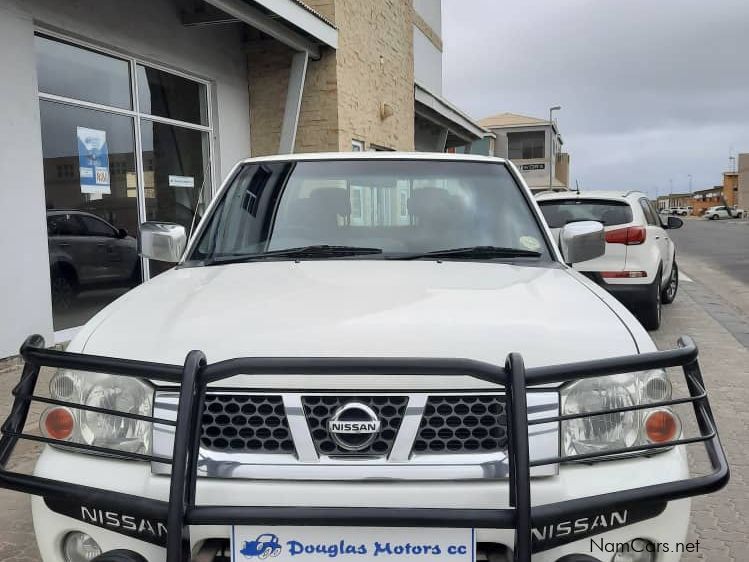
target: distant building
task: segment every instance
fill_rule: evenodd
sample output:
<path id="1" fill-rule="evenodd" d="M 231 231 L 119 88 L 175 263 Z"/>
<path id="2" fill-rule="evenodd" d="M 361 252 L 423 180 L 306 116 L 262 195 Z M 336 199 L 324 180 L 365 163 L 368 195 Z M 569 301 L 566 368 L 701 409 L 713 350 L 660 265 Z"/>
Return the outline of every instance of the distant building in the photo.
<path id="1" fill-rule="evenodd" d="M 661 211 L 661 210 L 670 208 L 669 197 L 668 195 L 657 196 L 656 205 L 658 210 Z"/>
<path id="2" fill-rule="evenodd" d="M 705 210 L 713 206 L 722 205 L 726 204 L 732 206 L 737 203 L 738 195 L 738 172 L 724 172 L 723 177 L 723 185 L 719 185 L 711 188 L 695 191 L 693 195 L 692 208 L 693 206 L 693 214 L 698 216 L 704 214 Z"/>
<path id="3" fill-rule="evenodd" d="M 749 153 L 743 153 L 738 155 L 737 159 L 738 167 L 736 182 L 737 194 L 736 202 L 738 206 L 745 209 L 749 208 Z"/>
<path id="4" fill-rule="evenodd" d="M 676 193 L 674 194 L 669 194 L 668 199 L 668 208 L 685 207 L 691 207 L 693 200 L 693 193 Z"/>
<path id="5" fill-rule="evenodd" d="M 512 160 L 517 166 L 531 189 L 537 191 L 552 189 L 557 190 L 567 190 L 569 185 L 569 154 L 562 152 L 563 140 L 558 130 L 556 122 L 512 113 L 502 113 L 479 120 L 479 124 L 494 135 L 494 155 Z"/>

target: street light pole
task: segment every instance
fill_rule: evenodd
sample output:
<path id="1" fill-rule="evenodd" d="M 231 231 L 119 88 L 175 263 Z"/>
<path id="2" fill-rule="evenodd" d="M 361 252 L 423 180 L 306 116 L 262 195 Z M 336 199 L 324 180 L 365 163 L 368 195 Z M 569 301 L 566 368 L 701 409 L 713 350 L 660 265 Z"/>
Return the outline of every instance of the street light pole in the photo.
<path id="1" fill-rule="evenodd" d="M 553 165 L 554 149 L 554 135 L 553 112 L 556 111 L 561 110 L 561 106 L 557 105 L 549 108 L 550 141 L 549 152 L 550 157 L 549 160 L 549 190 L 552 190 L 553 185 L 552 174 Z"/>

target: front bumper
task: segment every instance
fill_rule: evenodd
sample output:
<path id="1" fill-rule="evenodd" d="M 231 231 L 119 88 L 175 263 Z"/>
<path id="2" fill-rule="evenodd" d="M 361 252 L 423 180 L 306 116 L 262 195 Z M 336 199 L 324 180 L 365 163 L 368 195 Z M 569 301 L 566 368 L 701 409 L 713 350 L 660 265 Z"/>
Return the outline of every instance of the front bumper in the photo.
<path id="1" fill-rule="evenodd" d="M 315 482 L 228 480 L 212 478 L 198 478 L 196 502 L 201 505 L 245 505 L 331 507 L 337 505 L 336 498 L 346 497 L 348 506 L 368 509 L 373 507 L 459 509 L 498 509 L 509 505 L 509 482 Z M 689 478 L 684 447 L 677 448 L 649 458 L 640 457 L 590 465 L 564 465 L 557 476 L 531 479 L 531 493 L 534 501 L 540 505 L 611 492 L 627 487 L 642 487 Z M 153 475 L 147 463 L 129 462 L 77 454 L 47 447 L 40 457 L 35 470 L 36 476 L 162 500 L 169 497 L 169 477 Z M 35 528 L 44 530 L 37 539 L 44 562 L 61 562 L 61 543 L 66 534 L 72 531 L 82 531 L 93 537 L 104 551 L 125 547 L 141 554 L 150 562 L 163 562 L 165 555 L 164 548 L 148 540 L 154 540 L 146 526 L 143 531 L 144 540 L 121 534 L 116 527 L 93 525 L 50 509 L 43 498 L 33 497 L 32 505 Z M 587 553 L 608 561 L 612 555 L 597 552 L 590 539 L 602 540 L 608 544 L 629 542 L 637 537 L 672 545 L 684 541 L 688 526 L 690 499 L 670 502 L 664 512 L 652 518 L 536 553 L 533 561 L 555 561 L 566 554 Z M 230 538 L 231 525 L 190 527 L 191 551 L 195 552 L 205 540 Z M 482 543 L 514 544 L 514 529 L 476 528 L 476 541 Z M 76 516 L 80 515 L 83 504 L 71 504 Z M 626 515 L 633 520 L 639 515 L 636 509 Z M 122 518 L 110 518 L 112 525 L 121 523 Z M 537 529 L 537 532 L 552 534 L 553 529 Z M 664 557 L 662 561 L 679 559 Z"/>
<path id="2" fill-rule="evenodd" d="M 163 560 L 165 544 L 167 562 L 187 562 L 200 537 L 225 537 L 228 524 L 255 525 L 462 528 L 478 529 L 479 539 L 495 537 L 514 549 L 514 561 L 547 560 L 556 560 L 549 550 L 563 544 L 558 552 L 581 552 L 577 539 L 600 534 L 603 529 L 624 541 L 631 531 L 654 533 L 653 520 L 663 522 L 664 536 L 651 538 L 658 541 L 682 540 L 688 516 L 684 499 L 723 488 L 730 475 L 699 370 L 696 345 L 684 337 L 678 349 L 581 363 L 525 369 L 520 356 L 512 353 L 503 367 L 462 359 L 342 358 L 254 358 L 230 360 L 206 366 L 202 352 L 190 352 L 183 367 L 44 350 L 41 337 L 31 337 L 21 350 L 26 362 L 22 379 L 14 391 L 16 398 L 0 439 L 0 486 L 44 497 L 33 502 L 37 535 L 51 535 L 51 540 L 39 539 L 46 561 L 58 560 L 61 535 L 74 518 L 50 514 L 41 501 L 86 508 L 89 520 L 99 521 L 98 533 L 118 535 L 101 544 L 105 549 L 141 540 L 126 532 L 122 515 L 164 531 L 155 542 L 137 549 L 150 560 Z M 197 468 L 202 408 L 207 385 L 240 374 L 253 375 L 274 373 L 364 376 L 469 376 L 504 386 L 508 405 L 510 480 L 475 483 L 333 483 L 331 489 L 320 483 L 198 481 Z M 31 401 L 56 403 L 33 394 L 41 365 L 155 379 L 181 384 L 177 421 L 149 418 L 150 422 L 176 425 L 173 458 L 117 452 L 123 458 L 172 464 L 172 477 L 150 477 L 148 464 L 88 457 L 47 449 L 33 477 L 4 469 L 19 438 L 42 441 L 91 452 L 110 452 L 85 444 L 63 443 L 23 432 Z M 622 412 L 692 403 L 699 431 L 697 437 L 607 451 L 605 455 L 662 450 L 659 456 L 585 466 L 566 465 L 558 477 L 534 480 L 531 486 L 530 467 L 574 461 L 595 460 L 602 452 L 529 461 L 528 426 L 613 412 L 607 411 L 528 420 L 525 387 L 673 366 L 683 367 L 690 397 L 615 409 Z M 680 445 L 703 442 L 714 470 L 711 474 L 689 479 Z M 570 535 L 563 530 L 580 521 L 591 521 L 584 533 Z M 93 462 L 103 463 L 97 477 L 90 471 Z M 134 414 L 98 410 L 106 414 L 133 418 Z M 552 542 L 539 533 L 551 528 Z M 71 479 L 62 481 L 61 466 Z M 625 527 L 636 518 L 644 523 Z M 668 521 L 676 522 L 674 529 L 664 527 Z M 535 504 L 531 508 L 531 487 Z"/>

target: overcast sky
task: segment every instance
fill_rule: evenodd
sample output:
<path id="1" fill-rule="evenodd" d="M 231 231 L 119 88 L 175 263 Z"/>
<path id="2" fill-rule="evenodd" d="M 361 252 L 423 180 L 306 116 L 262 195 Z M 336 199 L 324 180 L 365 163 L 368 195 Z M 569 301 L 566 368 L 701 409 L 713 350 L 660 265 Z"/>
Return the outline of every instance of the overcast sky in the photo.
<path id="1" fill-rule="evenodd" d="M 583 188 L 638 188 L 653 194 L 667 194 L 672 179 L 674 192 L 688 190 L 690 173 L 695 190 L 722 183 L 722 172 L 729 168 L 729 152 L 749 152 L 749 0 L 443 0 L 444 95 L 476 119 L 505 111 L 547 118 L 549 105 L 564 106 L 556 115 L 571 161 L 571 182 L 578 180 Z"/>

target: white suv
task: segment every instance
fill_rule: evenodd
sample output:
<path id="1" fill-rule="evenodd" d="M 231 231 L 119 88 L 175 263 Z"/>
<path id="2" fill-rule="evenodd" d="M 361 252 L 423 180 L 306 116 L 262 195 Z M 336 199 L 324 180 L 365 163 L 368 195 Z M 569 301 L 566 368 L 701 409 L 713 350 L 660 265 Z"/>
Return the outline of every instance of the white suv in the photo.
<path id="1" fill-rule="evenodd" d="M 385 561 L 490 562 L 677 561 L 688 530 L 691 496 L 720 489 L 729 478 L 693 342 L 683 337 L 677 349 L 658 351 L 647 333 L 621 304 L 569 265 L 604 253 L 603 226 L 595 221 L 563 226 L 558 249 L 518 169 L 505 160 L 470 155 L 382 153 L 273 156 L 240 162 L 217 195 L 187 247 L 184 226 L 144 222 L 139 231 L 143 256 L 178 264 L 109 305 L 84 326 L 65 352 L 43 349 L 43 339 L 31 336 L 21 350 L 26 363 L 0 442 L 0 486 L 31 493 L 34 527 L 43 562 L 257 562 Z M 10 471 L 7 462 L 19 438 L 47 443 L 31 476 Z M 707 448 L 713 472 L 690 478 L 686 446 L 700 443 Z M 43 412 L 36 432 L 26 420 L 31 402 Z M 42 365 L 57 369 L 36 385 Z M 671 385 L 677 373 L 690 384 Z"/>
<path id="2" fill-rule="evenodd" d="M 660 326 L 662 304 L 669 304 L 674 300 L 678 287 L 678 269 L 674 244 L 668 235 L 667 230 L 681 227 L 683 223 L 681 219 L 669 215 L 664 222 L 645 194 L 636 191 L 622 192 L 591 191 L 587 192 L 567 192 L 539 195 L 537 199 L 543 213 L 554 235 L 558 236 L 560 229 L 569 223 L 586 220 L 599 221 L 605 226 L 606 250 L 604 255 L 595 259 L 575 264 L 574 268 L 585 274 L 605 288 L 633 311 L 647 329 L 654 330 Z"/>

